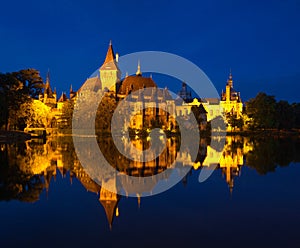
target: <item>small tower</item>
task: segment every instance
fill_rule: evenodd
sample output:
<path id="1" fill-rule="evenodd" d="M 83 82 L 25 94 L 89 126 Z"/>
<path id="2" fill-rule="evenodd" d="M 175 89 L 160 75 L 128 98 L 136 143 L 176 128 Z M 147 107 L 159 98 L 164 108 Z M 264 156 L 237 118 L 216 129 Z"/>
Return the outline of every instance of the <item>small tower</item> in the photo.
<path id="1" fill-rule="evenodd" d="M 70 90 L 70 100 L 71 100 L 76 96 L 76 92 L 74 91 L 73 90 L 72 85 L 71 83 Z"/>
<path id="2" fill-rule="evenodd" d="M 187 85 L 186 82 L 182 82 L 182 89 L 178 92 L 178 96 L 184 100 L 184 101 L 188 101 L 192 100 L 192 98 L 191 91 L 188 91 Z"/>
<path id="3" fill-rule="evenodd" d="M 57 103 L 57 106 L 58 110 L 62 110 L 64 105 L 68 100 L 66 95 L 63 91 L 62 94 Z"/>
<path id="4" fill-rule="evenodd" d="M 46 81 L 44 93 L 44 99 L 49 98 L 47 97 L 52 97 L 52 90 L 50 84 L 50 71 L 48 70 L 46 78 Z"/>
<path id="5" fill-rule="evenodd" d="M 116 84 L 120 82 L 121 76 L 121 72 L 118 67 L 118 63 L 115 56 L 113 49 L 112 42 L 110 41 L 108 49 L 105 60 L 103 64 L 99 69 L 101 82 L 102 84 L 102 89 L 103 91 L 106 87 L 109 90 L 116 92 Z"/>

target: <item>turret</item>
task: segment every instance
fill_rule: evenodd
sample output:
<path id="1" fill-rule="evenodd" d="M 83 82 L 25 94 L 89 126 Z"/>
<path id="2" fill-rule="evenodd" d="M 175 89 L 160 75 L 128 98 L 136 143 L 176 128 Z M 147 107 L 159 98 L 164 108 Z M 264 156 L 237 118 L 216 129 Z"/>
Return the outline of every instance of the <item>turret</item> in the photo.
<path id="1" fill-rule="evenodd" d="M 76 92 L 74 90 L 73 92 L 72 84 L 70 87 L 70 95 L 69 93 L 70 97 L 70 100 L 74 98 L 76 96 Z"/>
<path id="2" fill-rule="evenodd" d="M 43 95 L 40 95 L 39 98 L 43 103 L 49 106 L 54 107 L 55 107 L 57 98 L 56 94 L 56 90 L 53 92 L 50 85 L 50 73 L 48 69 L 46 80 L 46 83 L 44 87 L 44 90 Z"/>
<path id="3" fill-rule="evenodd" d="M 118 67 L 118 63 L 113 50 L 112 42 L 110 41 L 108 49 L 105 60 L 103 64 L 99 69 L 100 73 L 100 77 L 102 85 L 102 89 L 103 91 L 106 87 L 109 90 L 116 91 L 116 84 L 120 81 L 121 77 L 121 72 Z"/>

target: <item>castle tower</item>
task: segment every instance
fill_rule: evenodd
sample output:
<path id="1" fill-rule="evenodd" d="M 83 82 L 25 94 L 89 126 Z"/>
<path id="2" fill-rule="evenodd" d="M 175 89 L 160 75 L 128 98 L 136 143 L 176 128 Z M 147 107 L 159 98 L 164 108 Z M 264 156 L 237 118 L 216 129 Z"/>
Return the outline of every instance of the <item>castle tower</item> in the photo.
<path id="1" fill-rule="evenodd" d="M 39 97 L 40 100 L 45 104 L 52 107 L 55 107 L 57 99 L 56 90 L 53 92 L 50 85 L 50 74 L 49 69 L 47 75 L 46 79 L 46 83 L 44 87 L 43 97 L 41 94 Z"/>
<path id="2" fill-rule="evenodd" d="M 231 99 L 231 91 L 233 88 L 233 82 L 231 70 L 230 71 L 229 78 L 228 78 L 226 86 L 226 94 L 225 92 L 226 96 L 226 101 L 230 101 Z"/>
<path id="3" fill-rule="evenodd" d="M 53 95 L 52 90 L 50 84 L 50 74 L 49 69 L 47 73 L 45 88 L 44 91 L 44 99 L 49 98 L 47 97 L 52 97 L 52 93 Z"/>
<path id="4" fill-rule="evenodd" d="M 118 67 L 116 57 L 113 50 L 112 43 L 111 41 L 110 41 L 108 49 L 105 60 L 103 64 L 100 68 L 100 77 L 102 85 L 102 90 L 107 89 L 116 92 L 116 84 L 120 82 L 121 76 L 121 72 Z"/>
<path id="5" fill-rule="evenodd" d="M 233 79 L 232 74 L 230 69 L 230 73 L 226 84 L 226 88 L 225 92 L 222 92 L 222 94 L 220 104 L 223 109 L 224 115 L 226 116 L 228 115 L 233 116 L 237 118 L 242 118 L 243 104 L 240 96 L 240 92 L 235 91 L 233 87 Z M 228 130 L 231 130 L 231 126 L 229 124 L 228 126 Z"/>
<path id="6" fill-rule="evenodd" d="M 74 91 L 72 85 L 70 87 L 70 100 L 71 100 L 76 96 L 76 92 Z"/>

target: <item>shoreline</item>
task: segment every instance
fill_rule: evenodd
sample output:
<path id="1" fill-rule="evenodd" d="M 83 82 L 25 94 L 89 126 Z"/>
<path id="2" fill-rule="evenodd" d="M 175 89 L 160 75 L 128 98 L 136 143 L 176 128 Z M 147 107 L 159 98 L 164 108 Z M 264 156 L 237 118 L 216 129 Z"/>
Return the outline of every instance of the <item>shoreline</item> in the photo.
<path id="1" fill-rule="evenodd" d="M 229 131 L 228 130 L 227 135 L 231 136 L 238 135 L 248 137 L 260 137 L 264 136 L 269 137 L 274 137 L 278 138 L 283 137 L 289 137 L 300 138 L 300 129 L 283 130 L 273 129 L 268 129 L 264 130 L 252 130 L 234 131 Z"/>
<path id="2" fill-rule="evenodd" d="M 265 130 L 254 130 L 232 131 L 228 131 L 226 132 L 226 136 L 235 136 L 237 135 L 247 137 L 264 137 L 285 138 L 292 137 L 300 139 L 300 129 L 284 130 L 267 129 Z M 42 138 L 33 136 L 29 133 L 28 133 L 21 131 L 10 131 L 0 130 L 0 143 L 4 144 L 7 143 L 12 143 L 25 142 L 25 141 L 37 138 Z M 63 134 L 61 133 L 57 133 L 59 134 L 51 135 L 47 135 L 45 138 L 58 136 L 56 137 L 70 136 L 74 136 L 70 133 Z M 98 137 L 105 137 L 109 136 L 109 133 L 97 133 L 99 134 L 94 136 Z M 169 136 L 177 136 L 181 133 L 180 132 L 178 133 L 173 133 Z M 215 136 L 213 135 L 207 135 L 207 132 L 205 136 L 206 137 Z M 142 138 L 145 136 L 141 135 L 136 135 Z"/>
<path id="3" fill-rule="evenodd" d="M 3 143 L 5 144 L 9 143 L 13 143 L 24 142 L 33 138 L 32 137 L 29 133 L 26 133 L 22 131 L 8 131 L 0 130 L 0 144 Z"/>

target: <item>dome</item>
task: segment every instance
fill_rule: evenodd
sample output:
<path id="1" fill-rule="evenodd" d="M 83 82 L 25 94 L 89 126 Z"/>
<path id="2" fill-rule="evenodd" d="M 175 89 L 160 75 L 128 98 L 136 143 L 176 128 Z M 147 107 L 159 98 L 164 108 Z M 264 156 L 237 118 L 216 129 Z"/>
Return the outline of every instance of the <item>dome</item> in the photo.
<path id="1" fill-rule="evenodd" d="M 157 86 L 155 82 L 154 82 L 152 78 L 143 77 L 140 75 L 135 75 L 133 76 L 127 76 L 122 82 L 119 90 L 118 93 L 121 94 L 127 95 L 129 91 L 133 92 L 144 88 L 148 88 L 153 87 L 157 88 Z"/>

